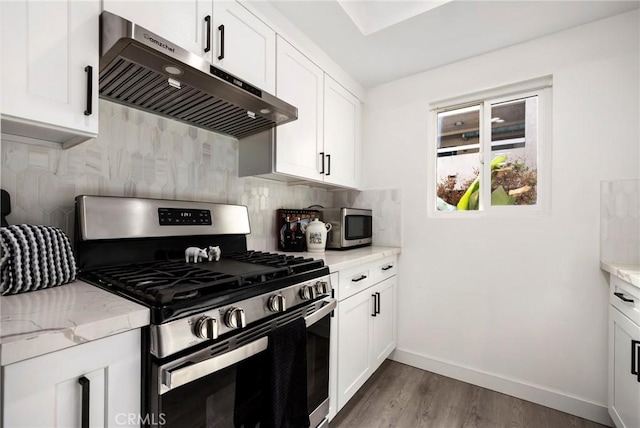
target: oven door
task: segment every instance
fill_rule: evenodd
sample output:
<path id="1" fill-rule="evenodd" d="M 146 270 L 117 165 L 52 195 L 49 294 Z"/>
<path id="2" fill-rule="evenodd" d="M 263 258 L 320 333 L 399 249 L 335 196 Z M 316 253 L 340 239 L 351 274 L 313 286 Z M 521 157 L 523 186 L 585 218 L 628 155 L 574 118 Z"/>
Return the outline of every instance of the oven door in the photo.
<path id="1" fill-rule="evenodd" d="M 237 374 L 238 365 L 242 362 L 243 367 L 251 366 L 252 359 L 258 365 L 262 353 L 267 349 L 269 326 L 276 324 L 272 320 L 264 325 L 251 328 L 221 345 L 217 345 L 165 364 L 152 366 L 152 379 L 156 380 L 152 386 L 149 416 L 149 426 L 156 426 L 166 428 L 202 428 L 234 427 L 234 420 Z M 336 301 L 328 297 L 306 306 L 284 314 L 275 319 L 276 323 L 285 323 L 304 315 L 307 328 L 307 385 L 308 405 L 312 428 L 322 424 L 328 414 L 330 319 L 331 313 L 336 306 Z M 265 374 L 255 370 L 256 382 Z M 219 350 L 220 346 L 228 347 L 223 352 Z"/>

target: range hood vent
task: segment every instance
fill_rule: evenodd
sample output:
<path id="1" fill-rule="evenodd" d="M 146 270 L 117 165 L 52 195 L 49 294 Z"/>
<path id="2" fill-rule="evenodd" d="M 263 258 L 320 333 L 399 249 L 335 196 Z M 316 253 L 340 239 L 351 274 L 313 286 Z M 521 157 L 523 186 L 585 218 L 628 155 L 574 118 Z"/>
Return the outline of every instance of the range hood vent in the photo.
<path id="1" fill-rule="evenodd" d="M 200 57 L 125 19 L 106 11 L 101 13 L 101 48 L 99 90 L 101 98 L 170 118 L 198 127 L 239 138 L 243 138 L 297 119 L 297 108 L 215 67 Z"/>

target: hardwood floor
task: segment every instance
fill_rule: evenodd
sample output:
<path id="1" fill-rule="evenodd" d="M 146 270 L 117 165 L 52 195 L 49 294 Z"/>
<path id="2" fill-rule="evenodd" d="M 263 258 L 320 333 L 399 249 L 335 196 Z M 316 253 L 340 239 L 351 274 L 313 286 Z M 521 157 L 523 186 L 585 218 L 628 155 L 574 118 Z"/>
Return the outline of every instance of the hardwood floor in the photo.
<path id="1" fill-rule="evenodd" d="M 454 428 L 458 427 L 471 428 L 519 427 L 534 428 L 589 428 L 604 427 L 603 425 L 526 401 L 389 360 L 386 361 L 329 424 L 331 428 L 373 428 L 380 427 L 409 428 L 427 427 L 432 428 Z"/>

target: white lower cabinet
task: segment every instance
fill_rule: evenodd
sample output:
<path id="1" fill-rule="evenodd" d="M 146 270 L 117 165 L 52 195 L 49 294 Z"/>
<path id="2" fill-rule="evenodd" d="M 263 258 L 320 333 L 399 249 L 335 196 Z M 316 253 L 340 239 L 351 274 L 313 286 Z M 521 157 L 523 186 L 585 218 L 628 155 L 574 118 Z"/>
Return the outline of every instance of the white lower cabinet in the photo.
<path id="1" fill-rule="evenodd" d="M 374 275 L 379 266 L 373 263 L 355 267 L 340 273 L 340 279 L 337 285 L 339 300 L 335 317 L 336 347 L 334 354 L 335 368 L 332 373 L 336 380 L 331 383 L 331 399 L 330 420 L 346 404 L 396 347 L 396 256 L 388 263 L 380 266 L 393 266 L 393 270 L 388 270 L 379 275 Z M 353 293 L 353 284 L 364 283 L 358 292 Z M 367 282 L 371 277 L 375 280 Z M 358 275 L 351 275 L 357 271 Z"/>
<path id="2" fill-rule="evenodd" d="M 634 322 L 631 317 L 635 315 L 640 308 L 640 290 L 632 286 L 612 277 L 611 283 L 612 293 L 611 303 L 609 310 L 609 413 L 617 428 L 635 428 L 640 427 L 640 325 Z"/>
<path id="3" fill-rule="evenodd" d="M 139 426 L 140 414 L 141 373 L 140 330 L 130 331 L 2 367 L 3 393 L 3 426 L 12 428 L 55 427 L 81 427 L 83 418 L 88 417 L 89 427 Z M 86 405 L 83 410 L 83 394 L 88 394 L 84 399 Z"/>

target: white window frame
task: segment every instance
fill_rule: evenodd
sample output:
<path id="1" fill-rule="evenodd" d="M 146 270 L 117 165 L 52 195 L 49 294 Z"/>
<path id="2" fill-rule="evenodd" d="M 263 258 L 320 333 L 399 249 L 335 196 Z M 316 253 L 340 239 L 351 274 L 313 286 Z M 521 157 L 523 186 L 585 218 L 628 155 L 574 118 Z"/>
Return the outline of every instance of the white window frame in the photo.
<path id="1" fill-rule="evenodd" d="M 471 94 L 430 103 L 428 146 L 428 162 L 429 174 L 427 198 L 427 215 L 431 218 L 464 218 L 541 216 L 549 213 L 551 196 L 551 148 L 552 126 L 552 75 L 482 91 Z M 482 166 L 490 164 L 492 157 L 491 149 L 486 150 L 487 142 L 491 142 L 491 105 L 532 96 L 538 96 L 537 172 L 537 200 L 535 205 L 500 206 L 491 206 L 491 186 L 482 184 L 490 182 L 491 174 L 490 169 Z M 436 206 L 437 192 L 438 113 L 469 107 L 480 104 L 480 163 L 480 204 L 478 210 L 462 211 L 438 211 Z M 498 145 L 506 143 L 501 140 Z"/>

